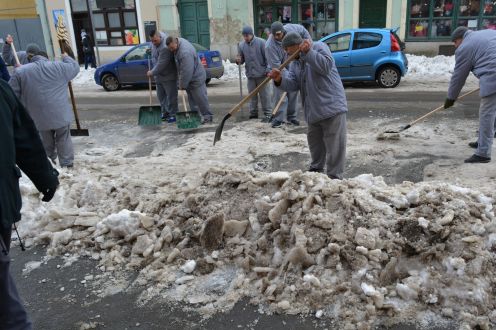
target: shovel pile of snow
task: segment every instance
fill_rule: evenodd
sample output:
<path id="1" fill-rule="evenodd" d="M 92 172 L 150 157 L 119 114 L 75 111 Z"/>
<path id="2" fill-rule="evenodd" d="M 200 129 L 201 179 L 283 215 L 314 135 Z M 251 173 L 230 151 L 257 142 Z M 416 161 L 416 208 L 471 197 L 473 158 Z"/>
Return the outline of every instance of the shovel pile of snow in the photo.
<path id="1" fill-rule="evenodd" d="M 180 303 L 184 302 L 207 315 L 230 308 L 241 299 L 247 296 L 265 312 L 312 314 L 333 319 L 342 329 L 369 329 L 385 316 L 390 320 L 439 322 L 449 320 L 467 326 L 488 329 L 496 324 L 496 267 L 494 259 L 496 248 L 496 221 L 493 209 L 494 197 L 444 183 L 409 183 L 388 187 L 380 177 L 365 175 L 343 181 L 331 180 L 319 173 L 286 172 L 266 173 L 214 168 L 207 171 L 196 184 L 179 184 L 165 187 L 159 182 L 142 181 L 139 175 L 117 182 L 102 172 L 94 182 L 71 175 L 62 175 L 63 197 L 58 205 L 39 205 L 37 191 L 31 186 L 23 183 L 22 190 L 27 203 L 21 228 L 29 244 L 46 243 L 50 255 L 85 256 L 98 260 L 102 274 L 124 274 L 136 269 L 140 275 L 131 283 L 133 288 L 142 288 L 139 304 L 159 298 Z M 74 206 L 63 209 L 61 204 Z"/>

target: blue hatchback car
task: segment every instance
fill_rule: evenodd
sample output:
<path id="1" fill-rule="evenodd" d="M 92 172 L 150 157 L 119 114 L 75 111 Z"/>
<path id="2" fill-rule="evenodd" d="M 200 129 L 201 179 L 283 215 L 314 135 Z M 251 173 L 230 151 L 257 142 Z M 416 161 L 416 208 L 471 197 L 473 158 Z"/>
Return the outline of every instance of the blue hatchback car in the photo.
<path id="1" fill-rule="evenodd" d="M 94 77 L 96 84 L 101 85 L 107 91 L 113 91 L 117 90 L 124 85 L 148 85 L 148 78 L 146 74 L 148 70 L 148 57 L 147 52 L 152 44 L 149 42 L 137 45 L 130 49 L 115 61 L 98 67 L 95 72 Z M 206 71 L 206 84 L 208 84 L 212 78 L 220 78 L 224 73 L 224 68 L 221 55 L 219 51 L 212 51 L 198 44 L 192 43 L 196 50 L 200 60 Z"/>
<path id="2" fill-rule="evenodd" d="M 400 83 L 401 79 L 408 71 L 408 62 L 406 57 L 403 52 L 404 48 L 404 44 L 396 34 L 397 29 L 384 29 L 366 28 L 362 29 L 353 29 L 336 32 L 319 40 L 329 45 L 342 81 L 376 81 L 378 85 L 384 88 L 391 88 L 395 87 Z"/>

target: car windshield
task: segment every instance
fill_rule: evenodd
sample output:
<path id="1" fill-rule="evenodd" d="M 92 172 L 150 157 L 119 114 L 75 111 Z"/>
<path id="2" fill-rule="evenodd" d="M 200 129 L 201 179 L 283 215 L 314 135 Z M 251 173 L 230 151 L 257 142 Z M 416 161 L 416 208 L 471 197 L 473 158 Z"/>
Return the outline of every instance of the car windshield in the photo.
<path id="1" fill-rule="evenodd" d="M 145 44 L 146 45 L 141 45 L 137 47 L 131 51 L 126 55 L 126 60 L 127 62 L 130 61 L 142 60 L 147 58 L 146 55 L 147 49 L 149 49 L 149 46 Z"/>

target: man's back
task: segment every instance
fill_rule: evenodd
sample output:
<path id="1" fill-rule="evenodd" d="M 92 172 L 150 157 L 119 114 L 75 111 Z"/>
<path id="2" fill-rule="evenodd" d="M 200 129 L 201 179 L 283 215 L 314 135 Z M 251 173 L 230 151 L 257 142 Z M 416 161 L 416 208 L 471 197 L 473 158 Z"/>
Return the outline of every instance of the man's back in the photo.
<path id="1" fill-rule="evenodd" d="M 72 121 L 72 115 L 67 86 L 68 82 L 76 77 L 79 72 L 79 66 L 76 61 L 67 56 L 63 58 L 63 62 L 52 62 L 41 56 L 38 55 L 33 58 L 31 63 L 22 66 L 16 69 L 9 83 L 17 96 L 19 97 L 22 103 L 29 111 L 39 130 L 45 130 L 56 129 L 64 126 Z"/>
<path id="2" fill-rule="evenodd" d="M 186 88 L 190 83 L 199 84 L 204 84 L 206 77 L 206 73 L 204 68 L 199 59 L 195 49 L 191 43 L 187 40 L 182 38 L 178 38 L 179 42 L 177 51 L 175 55 L 176 63 L 178 64 L 179 78 L 181 85 L 180 87 Z"/>

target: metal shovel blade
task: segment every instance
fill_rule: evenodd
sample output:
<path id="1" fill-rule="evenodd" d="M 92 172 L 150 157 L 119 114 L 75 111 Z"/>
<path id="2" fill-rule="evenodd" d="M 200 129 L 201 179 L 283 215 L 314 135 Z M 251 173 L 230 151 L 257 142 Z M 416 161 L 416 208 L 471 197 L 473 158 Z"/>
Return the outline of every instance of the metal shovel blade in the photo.
<path id="1" fill-rule="evenodd" d="M 138 124 L 141 126 L 146 126 L 157 125 L 161 124 L 161 107 L 159 106 L 141 106 L 139 109 L 139 115 Z"/>
<path id="2" fill-rule="evenodd" d="M 70 135 L 73 136 L 89 136 L 89 132 L 88 129 L 70 129 Z"/>
<path id="3" fill-rule="evenodd" d="M 231 117 L 231 113 L 227 113 L 224 117 L 221 122 L 218 126 L 215 132 L 214 140 L 213 144 L 215 147 L 215 143 L 221 139 L 221 137 L 224 125 L 227 119 L 228 119 Z"/>

